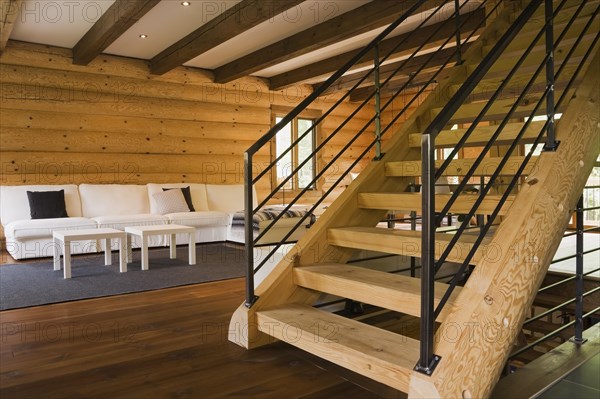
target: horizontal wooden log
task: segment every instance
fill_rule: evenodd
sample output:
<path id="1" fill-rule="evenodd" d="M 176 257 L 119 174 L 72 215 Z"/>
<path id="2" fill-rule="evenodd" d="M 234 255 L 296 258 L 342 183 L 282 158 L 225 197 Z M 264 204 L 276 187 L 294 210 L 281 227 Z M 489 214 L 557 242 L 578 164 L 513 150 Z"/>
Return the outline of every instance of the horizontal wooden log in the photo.
<path id="1" fill-rule="evenodd" d="M 270 124 L 251 124 L 240 122 L 223 122 L 174 120 L 165 118 L 161 119 L 138 117 L 133 117 L 125 115 L 105 115 L 81 114 L 68 112 L 60 113 L 23 109 L 11 109 L 0 107 L 0 118 L 2 122 L 2 127 L 11 127 L 31 129 L 35 131 L 39 129 L 44 130 L 50 128 L 58 130 L 77 130 L 91 132 L 108 132 L 137 133 L 142 134 L 150 132 L 154 132 L 173 137 L 195 137 L 218 138 L 225 140 L 238 140 L 246 138 L 256 140 L 270 129 Z"/>
<path id="2" fill-rule="evenodd" d="M 90 132 L 59 130 L 32 131 L 31 129 L 15 128 L 7 128 L 3 126 L 0 129 L 0 139 L 3 151 L 31 151 L 96 153 L 155 154 L 223 155 L 238 155 L 243 153 L 255 142 L 250 140 L 223 140 L 198 137 L 174 137 L 152 132 L 145 134 L 126 134 L 122 132 Z M 259 150 L 258 154 L 268 156 L 270 152 L 266 147 Z"/>
<path id="3" fill-rule="evenodd" d="M 64 152 L 60 153 L 44 152 L 2 152 L 2 174 L 46 174 L 51 175 L 69 173 L 123 173 L 132 175 L 143 172 L 148 173 L 197 173 L 242 175 L 243 169 L 243 158 L 241 154 L 236 156 L 218 155 L 177 155 L 143 154 L 96 154 L 93 158 L 87 153 L 76 153 Z M 270 163 L 270 158 L 266 156 L 257 156 L 254 163 L 257 170 L 261 170 Z"/>
<path id="4" fill-rule="evenodd" d="M 223 122 L 230 122 L 243 121 L 247 123 L 270 123 L 270 111 L 266 108 L 255 107 L 251 105 L 240 105 L 205 103 L 200 104 L 196 102 L 180 100 L 163 100 L 159 98 L 121 97 L 103 93 L 88 93 L 59 88 L 45 88 L 38 86 L 2 83 L 2 96 L 0 105 L 4 108 L 38 110 L 42 111 L 63 112 L 103 115 L 111 115 L 118 114 L 142 117 L 149 117 L 188 120 L 201 120 Z"/>

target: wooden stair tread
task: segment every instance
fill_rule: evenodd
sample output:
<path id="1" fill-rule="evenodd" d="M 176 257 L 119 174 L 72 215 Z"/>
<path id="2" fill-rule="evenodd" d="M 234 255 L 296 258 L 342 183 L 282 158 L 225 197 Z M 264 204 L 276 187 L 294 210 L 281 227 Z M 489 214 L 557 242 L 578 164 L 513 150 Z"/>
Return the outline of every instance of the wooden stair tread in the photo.
<path id="1" fill-rule="evenodd" d="M 358 206 L 367 209 L 375 209 L 405 211 L 417 211 L 421 210 L 422 193 L 360 193 L 358 196 Z M 479 198 L 478 194 L 461 194 L 449 210 L 454 213 L 465 214 L 469 212 L 477 199 Z M 482 202 L 477 210 L 477 214 L 483 214 L 488 215 L 492 213 L 498 204 L 502 196 L 500 195 L 487 195 Z M 436 194 L 435 207 L 435 211 L 441 211 L 443 207 L 451 197 L 451 194 Z M 500 210 L 499 215 L 505 215 L 511 206 L 514 199 L 514 195 L 510 195 L 507 199 L 504 205 Z"/>
<path id="2" fill-rule="evenodd" d="M 417 278 L 374 270 L 345 264 L 322 264 L 310 266 L 294 267 L 294 282 L 299 286 L 362 302 L 418 317 L 420 316 L 421 287 L 421 280 Z M 441 322 L 451 310 L 462 287 L 456 287 L 436 321 Z M 435 282 L 435 304 L 438 304 L 448 288 L 447 284 Z"/>
<path id="3" fill-rule="evenodd" d="M 422 165 L 420 160 L 416 161 L 386 162 L 385 169 L 386 176 L 391 177 L 418 177 L 422 176 Z M 443 176 L 462 176 L 466 174 L 474 163 L 475 159 L 464 158 L 466 159 L 460 159 L 452 160 L 446 170 L 444 171 Z M 493 174 L 498 167 L 503 158 L 499 157 L 490 157 L 484 159 L 478 166 L 475 172 L 475 176 L 488 176 Z M 520 166 L 525 160 L 525 156 L 511 156 L 501 171 L 501 175 L 515 175 Z M 523 175 L 527 175 L 531 172 L 538 157 L 532 157 L 524 169 Z M 436 169 L 442 166 L 443 160 L 436 160 Z"/>
<path id="4" fill-rule="evenodd" d="M 471 146 L 479 146 L 487 144 L 499 126 L 478 126 L 468 139 L 465 144 Z M 453 130 L 442 130 L 437 137 L 435 143 L 436 147 L 454 147 L 465 133 L 468 129 L 457 129 Z M 523 127 L 526 122 L 516 122 L 507 124 L 496 141 L 497 144 L 506 144 L 512 142 Z M 523 136 L 523 143 L 531 143 L 538 135 L 545 123 L 544 121 L 531 122 Z M 409 134 L 409 146 L 415 148 L 421 148 L 421 133 Z"/>
<path id="5" fill-rule="evenodd" d="M 388 229 L 373 227 L 343 227 L 341 228 L 329 228 L 328 233 L 328 242 L 333 245 L 349 248 L 368 250 L 421 258 L 421 232 L 408 230 Z M 447 258 L 447 262 L 463 262 L 476 240 L 476 236 L 464 234 L 458 241 Z M 454 235 L 443 233 L 436 233 L 435 257 L 439 257 Z M 475 264 L 481 259 L 484 247 L 488 239 L 484 239 L 482 244 L 475 253 L 470 263 Z"/>
<path id="6" fill-rule="evenodd" d="M 412 370 L 419 358 L 419 341 L 330 313 L 315 309 L 306 305 L 288 304 L 280 307 L 258 311 L 256 316 L 259 328 L 262 332 L 302 349 L 327 360 L 407 393 Z"/>

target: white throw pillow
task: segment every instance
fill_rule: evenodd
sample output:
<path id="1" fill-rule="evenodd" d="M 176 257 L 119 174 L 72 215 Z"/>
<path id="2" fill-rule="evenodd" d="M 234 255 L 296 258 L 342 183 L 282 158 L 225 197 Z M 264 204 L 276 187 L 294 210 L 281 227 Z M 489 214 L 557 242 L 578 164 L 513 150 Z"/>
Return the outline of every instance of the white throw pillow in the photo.
<path id="1" fill-rule="evenodd" d="M 174 189 L 156 193 L 153 196 L 156 202 L 156 208 L 159 213 L 163 215 L 166 214 L 182 212 L 189 212 L 190 210 L 180 189 Z"/>

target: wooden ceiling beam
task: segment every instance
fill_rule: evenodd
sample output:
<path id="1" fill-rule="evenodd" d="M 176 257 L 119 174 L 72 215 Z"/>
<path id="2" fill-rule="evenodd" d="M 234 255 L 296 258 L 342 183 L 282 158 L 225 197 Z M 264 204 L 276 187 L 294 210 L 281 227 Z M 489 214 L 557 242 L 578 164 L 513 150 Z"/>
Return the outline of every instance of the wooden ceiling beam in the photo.
<path id="1" fill-rule="evenodd" d="M 394 50 L 394 56 L 409 55 L 421 45 L 424 39 L 432 35 L 429 45 L 434 46 L 440 46 L 449 36 L 454 34 L 456 28 L 454 19 L 434 24 L 418 29 L 411 36 L 410 32 L 384 40 L 380 44 L 380 54 L 383 56 Z M 279 90 L 294 84 L 319 77 L 325 77 L 337 70 L 362 50 L 357 49 L 280 74 L 270 78 L 270 89 Z M 484 10 L 478 10 L 464 15 L 464 22 L 461 28 L 461 34 L 471 33 L 485 16 Z M 372 55 L 366 55 L 355 65 L 357 68 L 371 65 L 373 61 Z M 468 15 L 472 16 L 467 20 Z M 438 29 L 438 33 L 433 33 Z"/>
<path id="2" fill-rule="evenodd" d="M 150 62 L 150 69 L 152 73 L 161 75 L 175 68 L 236 36 L 269 19 L 303 2 L 305 0 L 282 0 L 275 2 L 266 2 L 262 0 L 243 0 L 189 34 L 155 56 Z"/>
<path id="3" fill-rule="evenodd" d="M 376 0 L 307 29 L 233 61 L 215 69 L 215 83 L 225 83 L 261 70 L 292 58 L 300 56 L 334 43 L 384 26 L 392 22 L 415 4 L 416 0 L 398 2 L 381 0 Z M 421 8 L 422 11 L 427 10 L 444 1 L 437 0 L 427 0 Z"/>
<path id="4" fill-rule="evenodd" d="M 382 85 L 387 78 L 391 82 L 401 79 L 405 79 L 412 74 L 427 71 L 433 68 L 437 69 L 443 65 L 453 65 L 455 60 L 456 47 L 450 47 L 445 49 L 415 57 L 409 60 L 403 60 L 386 64 L 380 67 L 380 81 Z M 344 76 L 322 94 L 325 95 L 340 91 L 348 90 L 353 87 L 368 73 L 370 76 L 363 81 L 359 88 L 355 89 L 355 92 L 364 88 L 367 88 L 372 91 L 374 84 L 372 75 L 373 71 L 362 71 Z M 464 44 L 461 51 L 466 51 L 470 46 L 470 44 Z"/>
<path id="5" fill-rule="evenodd" d="M 161 1 L 159 0 L 116 0 L 108 9 L 94 24 L 73 48 L 73 63 L 79 65 L 87 65 L 100 54 L 135 23 Z"/>
<path id="6" fill-rule="evenodd" d="M 22 2 L 22 0 L 1 0 L 0 7 L 1 5 L 0 15 L 1 13 L 0 28 L 0 54 L 3 53 L 8 41 L 16 20 L 17 20 Z"/>

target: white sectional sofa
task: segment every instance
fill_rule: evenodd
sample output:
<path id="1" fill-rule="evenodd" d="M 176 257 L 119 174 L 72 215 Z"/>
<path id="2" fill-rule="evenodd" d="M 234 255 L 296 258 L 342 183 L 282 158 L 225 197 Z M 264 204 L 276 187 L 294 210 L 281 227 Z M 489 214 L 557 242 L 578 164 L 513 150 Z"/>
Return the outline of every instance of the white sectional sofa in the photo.
<path id="1" fill-rule="evenodd" d="M 97 184 L 0 186 L 0 221 L 4 229 L 7 250 L 14 259 L 22 259 L 53 256 L 52 234 L 53 230 L 65 230 L 99 228 L 114 228 L 122 231 L 127 226 L 177 224 L 195 227 L 195 238 L 197 243 L 226 241 L 244 243 L 243 227 L 232 228 L 232 219 L 234 214 L 244 209 L 244 185 L 219 185 L 192 183 L 152 184 L 145 185 Z M 54 191 L 64 190 L 65 207 L 68 217 L 37 219 L 32 219 L 27 192 Z M 157 195 L 167 189 L 182 188 L 189 187 L 194 211 L 166 213 L 161 212 L 161 204 L 157 203 Z M 278 242 L 299 219 L 295 217 L 281 219 L 269 230 L 260 243 L 269 243 Z M 72 249 L 72 254 L 95 252 L 99 250 L 94 242 L 78 242 Z M 149 246 L 160 246 L 167 245 L 166 238 L 161 236 L 151 236 Z M 271 224 L 272 220 L 261 220 L 254 237 Z M 297 240 L 306 231 L 304 226 L 292 234 L 287 241 Z M 177 236 L 177 244 L 187 244 L 187 236 Z M 134 246 L 139 248 L 139 243 L 134 241 Z"/>
<path id="2" fill-rule="evenodd" d="M 227 241 L 230 230 L 232 215 L 243 209 L 243 185 L 213 185 L 187 183 L 183 184 L 158 184 L 136 185 L 104 184 L 0 186 L 0 220 L 4 229 L 7 250 L 14 259 L 21 259 L 52 256 L 52 231 L 109 227 L 122 230 L 127 226 L 178 224 L 196 227 L 196 242 Z M 65 206 L 69 217 L 40 219 L 31 219 L 27 191 L 57 191 L 64 190 Z M 166 189 L 189 187 L 195 211 L 160 214 L 157 210 L 157 204 L 154 195 Z M 71 249 L 73 254 L 93 252 L 98 250 L 93 242 L 83 242 Z M 156 236 L 151 238 L 150 246 L 161 246 L 167 244 L 164 237 Z M 178 244 L 187 243 L 186 237 L 177 237 Z"/>

